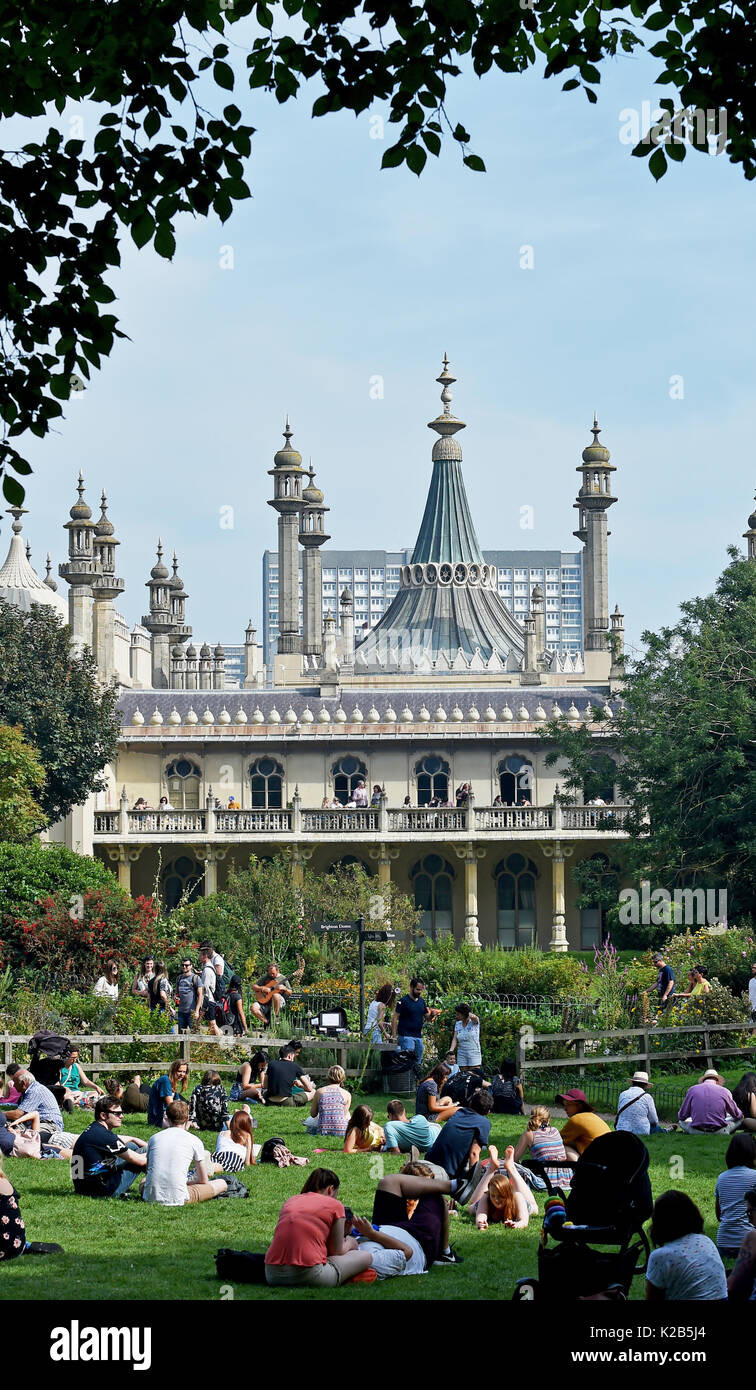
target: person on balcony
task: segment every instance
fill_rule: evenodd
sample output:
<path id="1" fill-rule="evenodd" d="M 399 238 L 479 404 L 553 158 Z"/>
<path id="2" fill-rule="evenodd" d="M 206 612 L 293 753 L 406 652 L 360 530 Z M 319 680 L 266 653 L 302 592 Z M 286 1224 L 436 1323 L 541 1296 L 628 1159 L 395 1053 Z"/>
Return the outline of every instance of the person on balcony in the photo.
<path id="1" fill-rule="evenodd" d="M 228 809 L 233 810 L 237 810 L 241 809 L 240 804 L 232 794 L 229 798 Z"/>
<path id="2" fill-rule="evenodd" d="M 382 790 L 380 784 L 374 784 L 371 797 L 370 804 L 371 808 L 374 809 L 380 808 L 382 797 Z"/>
<path id="3" fill-rule="evenodd" d="M 159 803 L 159 811 L 164 812 L 169 812 L 175 809 L 169 801 L 169 799 L 165 796 L 161 796 Z"/>
<path id="4" fill-rule="evenodd" d="M 411 798 L 408 794 L 404 799 L 402 804 L 402 808 L 406 810 L 412 809 L 412 803 Z"/>
<path id="5" fill-rule="evenodd" d="M 356 808 L 367 808 L 369 803 L 368 794 L 364 780 L 359 780 L 353 792 L 353 803 Z"/>

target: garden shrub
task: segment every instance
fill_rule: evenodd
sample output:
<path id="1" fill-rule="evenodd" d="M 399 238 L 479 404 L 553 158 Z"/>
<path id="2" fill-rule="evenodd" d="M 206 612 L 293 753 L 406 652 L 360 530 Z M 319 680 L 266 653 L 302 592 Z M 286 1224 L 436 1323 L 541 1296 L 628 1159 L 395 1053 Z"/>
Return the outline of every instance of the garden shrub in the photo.
<path id="1" fill-rule="evenodd" d="M 483 1070 L 489 1075 L 497 1071 L 503 1058 L 508 1057 L 515 1059 L 522 1028 L 529 1027 L 535 1033 L 555 1033 L 563 1031 L 561 1017 L 554 1017 L 548 1010 L 507 1009 L 489 999 L 476 997 L 475 993 L 467 993 L 464 1000 L 480 1020 L 481 1049 Z M 440 1017 L 426 1023 L 423 1034 L 427 1049 L 427 1070 L 445 1055 L 453 1033 L 456 1005 L 460 1002 L 458 994 L 442 996 L 433 995 L 432 1006 L 442 1009 Z M 565 1044 L 556 1044 L 552 1047 L 538 1044 L 538 1057 L 557 1057 Z"/>
<path id="2" fill-rule="evenodd" d="M 36 905 L 57 893 L 66 894 L 69 898 L 92 889 L 113 887 L 116 883 L 114 875 L 102 861 L 78 854 L 58 844 L 46 845 L 36 839 L 26 844 L 0 843 L 0 938 L 4 938 L 15 919 L 29 917 Z"/>
<path id="3" fill-rule="evenodd" d="M 496 947 L 480 951 L 468 943 L 457 944 L 449 937 L 435 943 L 428 943 L 422 952 L 408 955 L 404 963 L 407 976 L 422 975 L 430 992 L 431 987 L 442 993 L 457 991 L 460 998 L 472 991 L 517 996 L 540 996 L 550 999 L 582 997 L 587 993 L 585 974 L 578 960 L 568 954 L 547 953 L 534 948 L 509 951 Z"/>
<path id="4" fill-rule="evenodd" d="M 687 971 L 695 964 L 704 966 L 709 980 L 716 978 L 736 995 L 747 991 L 752 965 L 756 958 L 756 944 L 751 927 L 729 927 L 725 932 L 718 934 L 704 928 L 672 937 L 664 946 L 665 958 L 675 972 L 677 990 L 687 989 Z"/>
<path id="5" fill-rule="evenodd" d="M 160 919 L 155 899 L 142 897 L 133 899 L 112 881 L 70 896 L 65 890 L 47 898 L 25 917 L 16 919 L 6 934 L 5 956 L 13 965 L 30 967 L 47 975 L 70 976 L 74 979 L 95 980 L 107 960 L 115 959 L 125 968 L 122 988 L 129 984 L 139 959 L 149 953 L 170 962 L 180 949 L 177 931 Z"/>

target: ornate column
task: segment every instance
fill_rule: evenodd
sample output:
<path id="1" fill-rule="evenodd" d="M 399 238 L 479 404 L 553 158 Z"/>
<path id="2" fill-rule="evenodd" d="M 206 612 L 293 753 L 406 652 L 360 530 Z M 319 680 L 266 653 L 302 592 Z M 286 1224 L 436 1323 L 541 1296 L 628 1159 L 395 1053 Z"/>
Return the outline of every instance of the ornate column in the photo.
<path id="1" fill-rule="evenodd" d="M 550 951 L 564 954 L 568 949 L 565 922 L 565 888 L 564 865 L 565 859 L 571 857 L 574 851 L 574 847 L 557 840 L 550 844 L 544 844 L 540 846 L 545 857 L 552 861 L 552 935 L 550 943 Z"/>
<path id="2" fill-rule="evenodd" d="M 475 846 L 472 842 L 462 846 L 455 846 L 455 852 L 458 858 L 464 861 L 465 869 L 465 941 L 479 948 L 481 945 L 478 932 L 478 888 L 477 867 L 478 861 L 484 858 L 486 852 L 484 848 Z"/>
<path id="3" fill-rule="evenodd" d="M 208 897 L 218 892 L 218 880 L 217 865 L 227 857 L 227 848 L 223 848 L 212 845 L 194 846 L 194 851 L 198 859 L 205 864 L 204 887 L 204 896 Z"/>
<path id="4" fill-rule="evenodd" d="M 381 844 L 371 847 L 369 852 L 370 858 L 378 863 L 378 885 L 380 894 L 383 895 L 385 890 L 390 887 L 391 879 L 391 861 L 399 858 L 399 847 Z"/>
<path id="5" fill-rule="evenodd" d="M 304 863 L 310 860 L 314 851 L 314 846 L 293 845 L 292 850 L 292 859 L 291 863 L 292 873 L 292 883 L 301 901 L 301 897 L 304 884 Z"/>
<path id="6" fill-rule="evenodd" d="M 122 845 L 117 847 L 107 847 L 107 853 L 110 860 L 118 865 L 118 878 L 119 886 L 127 893 L 131 894 L 131 865 L 139 859 L 144 846 L 128 847 Z"/>

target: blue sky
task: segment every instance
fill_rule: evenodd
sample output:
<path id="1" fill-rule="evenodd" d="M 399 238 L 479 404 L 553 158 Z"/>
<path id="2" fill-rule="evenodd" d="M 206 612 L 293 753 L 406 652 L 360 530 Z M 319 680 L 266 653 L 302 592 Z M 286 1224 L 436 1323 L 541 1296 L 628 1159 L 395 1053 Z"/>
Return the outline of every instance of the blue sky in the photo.
<path id="1" fill-rule="evenodd" d="M 754 190 L 727 160 L 691 153 L 657 185 L 619 137 L 621 111 L 654 99 L 654 62 L 624 57 L 606 69 L 598 107 L 537 77 L 463 77 L 450 90 L 449 113 L 466 124 L 489 172 L 467 172 L 452 141 L 418 179 L 405 169 L 380 172 L 384 142 L 371 138 L 370 116 L 309 119 L 312 95 L 283 107 L 264 95 L 236 97 L 257 130 L 246 175 L 254 196 L 225 223 L 183 220 L 173 264 L 126 244 L 123 269 L 113 279 L 121 325 L 129 335 L 47 441 L 31 443 L 26 530 L 38 570 L 49 548 L 56 566 L 64 558 L 66 521 L 81 466 L 92 508 L 104 485 L 120 545 L 119 570 L 128 583 L 121 608 L 132 623 L 141 617 L 158 534 L 170 554 L 175 546 L 189 599 L 188 618 L 199 640 L 240 642 L 249 616 L 261 627 L 261 554 L 277 540 L 268 473 L 288 410 L 297 448 L 313 461 L 326 501 L 333 546 L 391 548 L 414 543 L 430 474 L 430 420 L 441 408 L 435 378 L 446 350 L 455 376 L 454 410 L 468 425 L 460 438 L 471 507 L 483 548 L 572 548 L 577 472 L 595 406 L 612 456 L 617 504 L 610 512 L 610 597 L 625 612 L 628 640 L 674 619 L 679 601 L 710 589 L 732 542 L 739 543 L 754 494 Z M 534 530 L 520 530 L 520 507 L 535 507 Z M 670 399 L 670 377 L 683 376 L 684 399 Z M 534 269 L 520 269 L 522 246 L 533 247 Z M 234 269 L 220 269 L 221 248 L 231 246 Z M 373 377 L 383 377 L 383 399 L 370 399 Z M 233 507 L 233 529 L 221 527 L 222 507 Z"/>

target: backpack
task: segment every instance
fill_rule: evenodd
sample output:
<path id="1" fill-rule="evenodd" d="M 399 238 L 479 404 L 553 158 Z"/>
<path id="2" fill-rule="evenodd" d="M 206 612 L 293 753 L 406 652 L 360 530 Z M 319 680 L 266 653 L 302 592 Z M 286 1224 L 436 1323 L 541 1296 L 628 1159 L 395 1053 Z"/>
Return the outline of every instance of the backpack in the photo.
<path id="1" fill-rule="evenodd" d="M 482 1077 L 475 1072 L 464 1072 L 460 1071 L 445 1082 L 440 1093 L 442 1097 L 448 1097 L 456 1104 L 466 1107 L 476 1090 L 480 1089 Z"/>
<path id="2" fill-rule="evenodd" d="M 523 1114 L 522 1102 L 516 1090 L 516 1083 L 514 1079 L 505 1078 L 498 1074 L 492 1079 L 492 1094 L 494 1101 L 493 1113 L 500 1114 Z"/>
<path id="3" fill-rule="evenodd" d="M 217 1277 L 231 1283 L 239 1283 L 262 1284 L 266 1283 L 264 1254 L 250 1251 L 239 1251 L 223 1248 L 216 1253 L 215 1258 Z"/>
<path id="4" fill-rule="evenodd" d="M 28 1050 L 34 1062 L 42 1054 L 48 1058 L 58 1059 L 62 1062 L 71 1050 L 71 1044 L 68 1038 L 46 1030 L 40 1030 L 31 1037 L 28 1044 Z"/>

